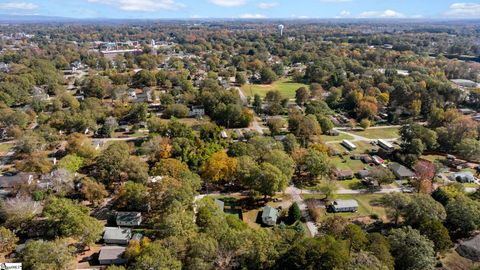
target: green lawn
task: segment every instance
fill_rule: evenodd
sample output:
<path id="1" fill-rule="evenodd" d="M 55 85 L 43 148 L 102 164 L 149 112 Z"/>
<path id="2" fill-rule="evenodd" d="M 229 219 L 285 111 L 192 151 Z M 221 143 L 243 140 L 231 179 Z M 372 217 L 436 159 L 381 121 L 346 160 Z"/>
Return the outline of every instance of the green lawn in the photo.
<path id="1" fill-rule="evenodd" d="M 373 129 L 371 128 L 364 131 L 352 131 L 354 134 L 365 137 L 370 139 L 391 138 L 397 138 L 400 136 L 399 133 L 399 128 L 375 128 Z"/>
<path id="2" fill-rule="evenodd" d="M 357 212 L 353 213 L 327 213 L 325 210 L 325 218 L 332 216 L 341 216 L 349 219 L 354 218 L 367 217 L 373 214 L 376 214 L 385 221 L 387 219 L 386 214 L 385 208 L 378 204 L 378 200 L 384 195 L 380 194 L 343 194 L 341 195 L 337 195 L 335 199 L 354 199 L 359 203 L 359 208 Z M 305 199 L 311 198 L 318 199 L 323 199 L 325 195 L 317 194 L 305 194 L 301 196 Z"/>
<path id="3" fill-rule="evenodd" d="M 338 169 L 342 170 L 349 169 L 353 171 L 354 173 L 367 167 L 369 166 L 360 160 L 354 160 L 349 157 L 351 156 L 344 156 L 343 160 L 342 158 L 337 156 L 330 159 L 335 168 Z"/>
<path id="4" fill-rule="evenodd" d="M 0 155 L 5 155 L 9 150 L 15 146 L 14 143 L 3 143 L 1 144 L 0 145 Z"/>
<path id="5" fill-rule="evenodd" d="M 374 146 L 367 142 L 363 141 L 357 141 L 353 142 L 357 147 L 355 150 L 351 151 L 346 148 L 340 143 L 337 143 L 327 144 L 331 147 L 336 150 L 340 153 L 343 153 L 347 151 L 351 153 L 352 154 L 363 154 L 368 152 L 373 149 L 378 149 L 378 147 L 376 146 Z"/>
<path id="6" fill-rule="evenodd" d="M 287 77 L 276 81 L 271 84 L 247 84 L 241 87 L 242 90 L 246 96 L 253 96 L 258 93 L 262 97 L 264 97 L 268 91 L 273 90 L 277 90 L 285 97 L 291 99 L 295 99 L 295 92 L 298 88 L 303 87 L 309 88 L 309 85 L 305 84 L 292 82 L 291 78 Z"/>
<path id="7" fill-rule="evenodd" d="M 341 133 L 337 136 L 321 135 L 320 137 L 322 142 L 340 141 L 345 140 L 349 140 L 353 139 L 353 137 L 347 134 Z"/>

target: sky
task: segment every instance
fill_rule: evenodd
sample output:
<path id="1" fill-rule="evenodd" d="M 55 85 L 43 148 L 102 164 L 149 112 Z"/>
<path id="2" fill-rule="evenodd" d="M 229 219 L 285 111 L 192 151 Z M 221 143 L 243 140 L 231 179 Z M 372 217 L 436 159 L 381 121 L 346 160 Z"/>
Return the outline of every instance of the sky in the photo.
<path id="1" fill-rule="evenodd" d="M 436 18 L 444 19 L 449 18 L 480 18 L 480 1 L 465 0 L 469 2 L 461 2 L 462 0 L 313 0 L 19 0 L 0 0 L 0 14 L 57 16 L 75 18 L 106 18 L 145 19 L 190 18 L 194 19 L 209 18 L 242 18 L 246 19 L 259 18 L 285 18 L 298 19 L 331 18 Z"/>

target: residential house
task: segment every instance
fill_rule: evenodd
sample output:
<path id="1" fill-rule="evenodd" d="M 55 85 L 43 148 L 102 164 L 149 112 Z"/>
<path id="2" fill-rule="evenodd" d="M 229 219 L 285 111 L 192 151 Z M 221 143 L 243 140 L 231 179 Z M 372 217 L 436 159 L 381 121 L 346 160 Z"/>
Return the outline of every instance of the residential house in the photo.
<path id="1" fill-rule="evenodd" d="M 331 206 L 330 206 L 332 211 L 337 213 L 338 212 L 354 212 L 358 211 L 358 202 L 355 200 L 335 200 Z"/>
<path id="2" fill-rule="evenodd" d="M 132 236 L 132 232 L 130 228 L 110 227 L 105 227 L 104 232 L 103 238 L 104 242 L 108 244 L 112 244 L 127 245 L 130 240 Z"/>
<path id="3" fill-rule="evenodd" d="M 337 180 L 345 180 L 352 179 L 353 177 L 353 173 L 352 171 L 347 169 L 348 170 L 336 170 L 335 173 Z"/>
<path id="4" fill-rule="evenodd" d="M 205 114 L 205 110 L 204 106 L 192 106 L 190 110 L 189 115 L 191 117 L 203 117 Z"/>
<path id="5" fill-rule="evenodd" d="M 353 144 L 353 143 L 348 140 L 343 140 L 341 144 L 349 150 L 354 150 L 358 147 L 357 146 Z"/>
<path id="6" fill-rule="evenodd" d="M 220 134 L 222 139 L 227 139 L 228 137 L 228 135 L 226 131 L 224 130 L 222 130 Z"/>
<path id="7" fill-rule="evenodd" d="M 368 170 L 361 170 L 356 173 L 356 174 L 359 179 L 364 179 L 370 176 L 370 171 Z"/>
<path id="8" fill-rule="evenodd" d="M 262 221 L 265 225 L 272 226 L 276 225 L 279 214 L 279 212 L 277 209 L 267 205 L 263 208 L 262 217 Z"/>
<path id="9" fill-rule="evenodd" d="M 381 158 L 378 156 L 374 155 L 373 157 L 372 155 L 373 162 L 377 165 L 385 164 L 384 163 L 385 161 Z"/>
<path id="10" fill-rule="evenodd" d="M 389 151 L 393 151 L 394 150 L 394 146 L 389 142 L 386 141 L 382 139 L 378 139 L 377 144 L 385 150 Z"/>
<path id="11" fill-rule="evenodd" d="M 147 87 L 145 87 L 142 89 L 142 93 L 141 93 L 137 95 L 136 96 L 135 102 L 139 102 L 139 103 L 143 102 L 147 103 L 149 102 L 153 102 L 152 96 L 152 92 L 151 88 Z"/>
<path id="12" fill-rule="evenodd" d="M 142 220 L 142 214 L 139 212 L 118 212 L 117 215 L 116 220 L 116 224 L 119 226 L 138 226 L 141 224 Z"/>
<path id="13" fill-rule="evenodd" d="M 452 181 L 456 181 L 462 183 L 475 183 L 476 178 L 475 177 L 472 172 L 468 171 L 462 171 L 460 172 L 452 173 L 448 178 Z"/>
<path id="14" fill-rule="evenodd" d="M 398 180 L 409 180 L 414 178 L 415 176 L 414 172 L 409 169 L 406 167 L 398 163 L 395 162 L 390 164 L 389 163 L 388 168 L 391 170 Z"/>
<path id="15" fill-rule="evenodd" d="M 116 265 L 125 264 L 127 260 L 123 257 L 126 249 L 126 247 L 116 246 L 105 246 L 101 247 L 98 259 L 100 265 L 110 265 L 114 264 Z"/>

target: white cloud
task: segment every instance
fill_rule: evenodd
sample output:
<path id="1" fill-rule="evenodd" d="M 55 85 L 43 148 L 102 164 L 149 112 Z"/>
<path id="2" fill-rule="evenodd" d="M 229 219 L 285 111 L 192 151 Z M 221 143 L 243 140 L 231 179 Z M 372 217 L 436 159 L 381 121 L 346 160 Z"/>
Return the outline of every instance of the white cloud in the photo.
<path id="1" fill-rule="evenodd" d="M 264 2 L 260 3 L 258 5 L 259 8 L 264 9 L 269 9 L 274 7 L 278 5 L 278 3 L 274 2 L 268 2 L 270 3 Z"/>
<path id="2" fill-rule="evenodd" d="M 204 16 L 195 14 L 196 15 L 192 15 L 191 18 L 194 19 L 205 19 L 210 18 L 208 16 Z"/>
<path id="3" fill-rule="evenodd" d="M 0 9 L 17 10 L 30 10 L 37 9 L 38 7 L 36 4 L 23 2 L 8 2 L 6 3 L 0 3 Z"/>
<path id="4" fill-rule="evenodd" d="M 405 15 L 396 11 L 392 10 L 386 10 L 384 11 L 367 11 L 360 14 L 359 15 L 358 17 L 361 18 L 403 18 L 406 16 Z"/>
<path id="5" fill-rule="evenodd" d="M 221 6 L 226 7 L 235 7 L 245 5 L 247 1 L 245 0 L 209 0 L 210 3 Z"/>
<path id="6" fill-rule="evenodd" d="M 343 10 L 334 18 L 342 18 L 349 17 L 351 14 L 351 12 L 344 10 Z"/>
<path id="7" fill-rule="evenodd" d="M 181 8 L 185 7 L 185 5 L 177 2 L 174 0 L 88 0 L 88 2 L 104 4 L 114 6 L 120 9 L 127 11 L 142 11 L 151 12 L 162 9 L 167 10 L 177 10 Z"/>
<path id="8" fill-rule="evenodd" d="M 239 18 L 246 19 L 261 19 L 266 18 L 268 17 L 262 14 L 253 14 L 245 13 L 247 14 L 243 14 L 239 16 Z"/>
<path id="9" fill-rule="evenodd" d="M 450 5 L 449 10 L 444 14 L 451 17 L 480 17 L 480 3 L 454 3 Z"/>

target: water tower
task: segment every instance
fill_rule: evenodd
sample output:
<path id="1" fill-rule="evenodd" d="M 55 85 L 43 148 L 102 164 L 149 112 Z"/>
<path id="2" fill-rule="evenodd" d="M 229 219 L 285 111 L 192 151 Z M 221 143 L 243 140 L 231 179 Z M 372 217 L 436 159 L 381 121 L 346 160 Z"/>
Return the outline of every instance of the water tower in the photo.
<path id="1" fill-rule="evenodd" d="M 280 33 L 280 36 L 283 36 L 284 25 L 280 24 L 279 26 L 278 24 L 278 29 Z"/>

